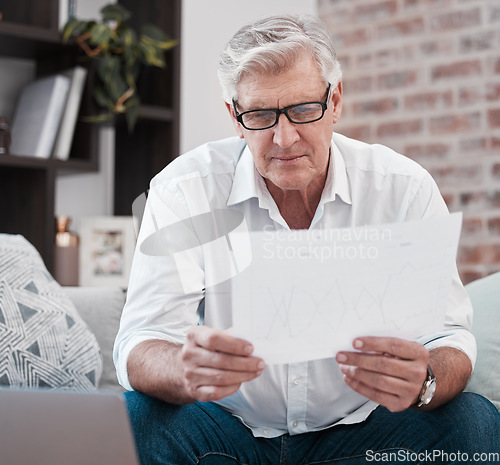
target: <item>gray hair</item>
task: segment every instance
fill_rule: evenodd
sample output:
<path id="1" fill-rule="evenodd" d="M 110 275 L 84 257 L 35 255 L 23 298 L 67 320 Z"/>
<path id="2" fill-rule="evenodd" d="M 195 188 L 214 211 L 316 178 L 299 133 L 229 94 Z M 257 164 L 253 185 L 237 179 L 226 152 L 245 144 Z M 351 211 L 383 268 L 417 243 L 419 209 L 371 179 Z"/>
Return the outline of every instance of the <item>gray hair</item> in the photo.
<path id="1" fill-rule="evenodd" d="M 218 74 L 223 93 L 224 100 L 229 103 L 237 97 L 237 86 L 242 77 L 248 73 L 263 72 L 276 74 L 289 68 L 304 52 L 310 53 L 317 63 L 323 79 L 334 87 L 341 81 L 342 75 L 341 67 L 336 55 L 328 29 L 318 18 L 311 16 L 300 16 L 285 15 L 268 17 L 249 24 L 240 29 L 227 44 L 221 55 L 219 63 Z"/>

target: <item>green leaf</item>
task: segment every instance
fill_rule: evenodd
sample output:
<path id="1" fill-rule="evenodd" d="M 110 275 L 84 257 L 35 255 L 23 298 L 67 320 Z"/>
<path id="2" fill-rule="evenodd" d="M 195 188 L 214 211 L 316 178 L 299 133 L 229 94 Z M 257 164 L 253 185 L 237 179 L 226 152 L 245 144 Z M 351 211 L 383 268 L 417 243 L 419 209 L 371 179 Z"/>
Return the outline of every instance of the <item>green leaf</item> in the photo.
<path id="1" fill-rule="evenodd" d="M 70 18 L 63 28 L 62 34 L 63 42 L 67 42 L 71 37 L 76 37 L 84 33 L 87 29 L 89 22 L 77 20 L 76 18 Z"/>
<path id="2" fill-rule="evenodd" d="M 101 87 L 97 85 L 96 85 L 93 92 L 93 96 L 96 102 L 100 107 L 105 108 L 112 112 L 114 107 L 114 103 L 110 98 L 107 92 Z"/>
<path id="3" fill-rule="evenodd" d="M 90 36 L 89 41 L 92 45 L 97 46 L 109 43 L 110 38 L 111 34 L 111 30 L 107 24 L 95 24 L 90 31 Z"/>
<path id="4" fill-rule="evenodd" d="M 138 116 L 140 101 L 136 94 L 128 99 L 125 105 L 126 109 L 125 112 L 125 116 L 127 123 L 128 132 L 132 135 Z"/>
<path id="5" fill-rule="evenodd" d="M 165 50 L 172 48 L 178 44 L 178 40 L 173 40 L 168 37 L 161 29 L 153 25 L 147 24 L 142 29 L 141 41 L 142 40 L 160 49 Z"/>
<path id="6" fill-rule="evenodd" d="M 106 56 L 108 57 L 103 57 L 99 60 L 97 68 L 97 73 L 100 79 L 108 93 L 111 100 L 115 103 L 129 87 L 122 72 L 121 60 L 116 56 Z"/>
<path id="7" fill-rule="evenodd" d="M 146 42 L 142 40 L 139 42 L 139 46 L 142 52 L 144 61 L 148 64 L 154 66 L 162 68 L 165 66 L 165 61 L 163 51 Z"/>
<path id="8" fill-rule="evenodd" d="M 127 29 L 123 31 L 123 32 L 119 37 L 120 44 L 123 46 L 125 52 L 131 50 L 137 43 L 137 37 L 136 32 L 130 29 Z"/>
<path id="9" fill-rule="evenodd" d="M 164 51 L 177 45 L 178 40 L 172 40 L 158 27 L 151 25 L 144 25 L 139 39 L 137 33 L 125 22 L 131 18 L 130 12 L 121 4 L 108 4 L 101 9 L 101 22 L 91 21 L 82 21 L 72 17 L 63 28 L 63 40 L 67 41 L 72 37 L 80 37 L 85 40 L 79 42 L 81 47 L 90 58 L 97 61 L 96 81 L 94 85 L 94 97 L 98 105 L 111 113 L 126 112 L 127 127 L 131 133 L 137 119 L 139 100 L 136 83 L 140 70 L 144 64 L 159 67 L 165 67 L 165 56 Z"/>
<path id="10" fill-rule="evenodd" d="M 147 36 L 156 41 L 163 42 L 161 41 L 166 41 L 170 38 L 164 33 L 164 31 L 156 26 L 149 24 L 147 24 L 142 27 L 142 35 L 143 35 Z"/>
<path id="11" fill-rule="evenodd" d="M 138 78 L 141 67 L 141 62 L 138 58 L 138 53 L 125 60 L 123 64 L 125 72 L 127 76 L 127 81 L 131 87 L 135 87 L 135 82 Z"/>
<path id="12" fill-rule="evenodd" d="M 103 20 L 104 21 L 116 21 L 120 23 L 127 21 L 131 16 L 131 14 L 126 8 L 119 4 L 109 4 L 105 6 L 100 10 Z"/>

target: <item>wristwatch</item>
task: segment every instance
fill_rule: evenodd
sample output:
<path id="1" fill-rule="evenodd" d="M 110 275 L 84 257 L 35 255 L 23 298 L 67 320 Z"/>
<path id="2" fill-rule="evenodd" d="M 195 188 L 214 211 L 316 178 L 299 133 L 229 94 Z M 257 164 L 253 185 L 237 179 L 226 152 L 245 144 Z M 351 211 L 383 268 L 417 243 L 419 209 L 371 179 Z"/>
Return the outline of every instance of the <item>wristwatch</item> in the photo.
<path id="1" fill-rule="evenodd" d="M 428 364 L 427 369 L 427 377 L 423 384 L 422 388 L 420 393 L 418 402 L 416 406 L 421 407 L 429 404 L 433 397 L 436 389 L 436 379 L 434 374 L 431 368 L 430 364 Z"/>

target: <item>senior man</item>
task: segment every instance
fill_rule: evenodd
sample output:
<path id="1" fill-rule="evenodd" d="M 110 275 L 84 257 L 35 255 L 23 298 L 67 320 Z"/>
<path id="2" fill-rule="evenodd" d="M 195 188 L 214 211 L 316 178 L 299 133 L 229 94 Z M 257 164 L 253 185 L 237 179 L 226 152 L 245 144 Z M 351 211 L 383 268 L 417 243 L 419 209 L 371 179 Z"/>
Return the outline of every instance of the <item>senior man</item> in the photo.
<path id="1" fill-rule="evenodd" d="M 431 456 L 445 459 L 456 453 L 499 452 L 499 414 L 483 397 L 463 393 L 475 359 L 475 342 L 470 330 L 472 310 L 464 288 L 455 272 L 443 330 L 415 341 L 380 337 L 356 338 L 353 351 L 340 352 L 334 358 L 271 366 L 252 354 L 252 344 L 231 335 L 231 302 L 228 292 L 210 292 L 206 283 L 215 269 L 226 266 L 205 244 L 190 249 L 180 261 L 170 253 L 159 253 L 165 238 L 157 233 L 170 230 L 172 242 L 188 240 L 176 237 L 177 225 L 198 219 L 208 212 L 240 211 L 249 230 L 326 229 L 424 219 L 449 214 L 431 175 L 415 163 L 383 146 L 367 144 L 333 133 L 342 111 L 341 69 L 327 30 L 316 18 L 283 16 L 263 19 L 240 29 L 227 45 L 220 59 L 219 74 L 226 105 L 238 137 L 209 143 L 178 158 L 152 180 L 131 275 L 128 295 L 115 345 L 115 361 L 120 382 L 130 391 L 126 397 L 142 464 L 262 464 L 363 463 L 388 457 L 410 461 Z"/>

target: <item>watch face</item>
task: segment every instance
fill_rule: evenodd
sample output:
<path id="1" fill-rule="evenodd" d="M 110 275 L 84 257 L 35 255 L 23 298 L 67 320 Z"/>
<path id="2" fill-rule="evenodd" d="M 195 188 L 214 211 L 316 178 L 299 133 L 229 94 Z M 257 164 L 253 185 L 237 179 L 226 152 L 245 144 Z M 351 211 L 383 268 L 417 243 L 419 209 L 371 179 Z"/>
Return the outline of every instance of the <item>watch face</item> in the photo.
<path id="1" fill-rule="evenodd" d="M 436 384 L 435 380 L 430 380 L 427 385 L 427 388 L 423 396 L 424 405 L 427 405 L 432 399 L 434 395 L 436 388 Z"/>

